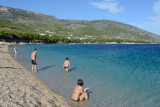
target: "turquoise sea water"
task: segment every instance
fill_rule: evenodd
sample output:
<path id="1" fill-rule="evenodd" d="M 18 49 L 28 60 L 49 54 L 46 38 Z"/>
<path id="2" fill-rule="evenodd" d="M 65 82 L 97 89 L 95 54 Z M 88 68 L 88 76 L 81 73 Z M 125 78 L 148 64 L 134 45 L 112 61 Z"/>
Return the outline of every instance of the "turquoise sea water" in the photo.
<path id="1" fill-rule="evenodd" d="M 19 45 L 17 55 L 15 55 L 13 50 L 13 46 L 10 46 L 9 50 L 11 55 L 27 69 L 31 72 L 31 65 L 30 56 L 35 47 L 38 49 L 37 56 L 37 63 L 38 71 L 35 75 L 42 81 L 54 92 L 64 97 L 69 101 L 71 105 L 76 107 L 80 106 L 99 107 L 160 107 L 160 45 L 154 44 L 143 44 L 132 45 L 130 44 L 126 45 L 118 44 L 114 45 L 100 44 L 50 44 L 46 45 Z M 78 79 L 84 79 L 84 87 L 90 87 L 89 96 L 89 100 L 81 102 L 80 103 L 71 101 L 71 96 Z M 71 66 L 71 70 L 68 74 L 63 70 L 62 65 L 67 55 L 70 59 Z"/>

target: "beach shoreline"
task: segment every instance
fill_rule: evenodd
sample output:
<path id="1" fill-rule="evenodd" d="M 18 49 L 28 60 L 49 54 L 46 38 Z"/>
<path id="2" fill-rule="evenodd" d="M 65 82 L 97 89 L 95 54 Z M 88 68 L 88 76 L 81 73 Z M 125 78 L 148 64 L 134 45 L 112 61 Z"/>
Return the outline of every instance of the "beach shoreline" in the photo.
<path id="1" fill-rule="evenodd" d="M 8 46 L 7 45 L 2 48 L 0 48 L 0 88 L 1 88 L 0 93 L 0 106 L 4 107 L 5 106 L 31 106 L 36 107 L 34 106 L 41 107 L 69 107 L 69 105 L 66 99 L 65 99 L 61 96 L 57 95 L 54 93 L 38 79 L 37 78 L 37 77 L 27 70 L 11 57 L 8 50 Z"/>
<path id="2" fill-rule="evenodd" d="M 140 43 L 128 42 L 124 42 L 120 43 L 116 42 L 107 42 L 105 43 L 49 43 L 52 44 L 106 44 L 110 45 L 108 44 L 112 45 L 123 44 L 125 45 L 126 43 L 126 45 L 131 44 L 160 44 L 160 43 Z M 14 43 L 4 42 L 0 42 L 0 46 L 1 44 L 12 45 L 18 45 L 16 44 L 23 45 L 34 44 L 38 45 L 39 44 L 39 45 L 44 44 L 46 43 L 25 43 L 26 42 L 22 43 Z"/>

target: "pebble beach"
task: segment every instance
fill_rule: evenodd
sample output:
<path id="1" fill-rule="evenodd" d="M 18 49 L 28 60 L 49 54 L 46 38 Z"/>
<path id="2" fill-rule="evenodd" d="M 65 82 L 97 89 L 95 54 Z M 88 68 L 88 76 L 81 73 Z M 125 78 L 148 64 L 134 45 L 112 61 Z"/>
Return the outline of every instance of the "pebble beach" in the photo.
<path id="1" fill-rule="evenodd" d="M 8 47 L 7 45 L 2 48 L 0 48 L 0 107 L 69 107 L 69 105 L 67 101 L 61 96 L 55 94 L 46 86 L 39 80 L 37 78 L 35 75 L 28 71 L 24 68 L 11 57 L 8 51 Z"/>

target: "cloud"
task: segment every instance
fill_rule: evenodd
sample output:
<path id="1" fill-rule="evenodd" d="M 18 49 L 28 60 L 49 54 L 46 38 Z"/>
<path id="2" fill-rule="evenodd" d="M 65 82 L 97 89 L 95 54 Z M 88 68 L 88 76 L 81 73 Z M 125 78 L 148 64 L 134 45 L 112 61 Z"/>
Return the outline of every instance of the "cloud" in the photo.
<path id="1" fill-rule="evenodd" d="M 149 21 L 148 22 L 144 22 L 144 26 L 145 28 L 150 30 L 154 32 L 155 33 L 160 35 L 160 30 L 159 32 L 160 26 L 160 20 L 159 22 L 155 22 Z"/>
<path id="2" fill-rule="evenodd" d="M 153 6 L 153 12 L 156 14 L 160 15 L 160 0 L 156 2 L 155 2 Z"/>
<path id="3" fill-rule="evenodd" d="M 155 22 L 149 21 L 151 22 L 146 22 L 143 24 L 147 27 L 152 27 L 150 28 L 155 29 L 159 31 L 160 27 L 160 22 Z"/>
<path id="4" fill-rule="evenodd" d="M 160 21 L 156 22 L 158 21 L 149 21 L 151 20 L 144 22 L 140 23 L 142 24 L 133 22 L 127 23 L 129 24 L 137 27 L 145 30 L 156 34 L 160 35 L 160 29 L 159 31 L 160 27 Z"/>
<path id="5" fill-rule="evenodd" d="M 160 34 L 160 30 L 159 32 L 160 26 L 160 0 L 159 0 L 155 2 L 154 2 L 152 10 L 154 11 L 152 12 L 156 15 L 148 17 L 149 20 L 146 22 L 144 22 L 144 26 L 149 29 L 153 29 L 157 34 Z"/>
<path id="6" fill-rule="evenodd" d="M 118 5 L 115 1 L 111 0 L 105 0 L 101 2 L 90 2 L 90 5 L 94 6 L 99 9 L 105 9 L 109 11 L 110 13 L 115 14 L 120 13 L 118 12 L 123 12 L 124 8 L 122 7 L 118 7 Z"/>
<path id="7" fill-rule="evenodd" d="M 149 29 L 154 32 L 160 35 L 160 16 L 151 16 L 153 17 L 149 17 L 149 20 L 143 23 L 143 27 L 146 29 Z"/>
<path id="8" fill-rule="evenodd" d="M 151 16 L 150 18 L 149 16 L 149 20 L 154 21 L 159 21 L 160 23 L 160 16 Z"/>
<path id="9" fill-rule="evenodd" d="M 151 16 L 150 15 L 149 20 L 155 22 L 160 22 L 160 0 L 156 2 L 155 2 L 153 6 L 153 10 L 152 8 L 154 15 L 155 13 L 155 16 Z"/>
<path id="10" fill-rule="evenodd" d="M 154 15 L 153 16 L 149 16 L 147 21 L 143 22 L 140 26 L 140 24 L 131 24 L 141 28 L 155 33 L 160 35 L 160 0 L 159 0 L 153 3 L 153 5 L 152 10 Z"/>

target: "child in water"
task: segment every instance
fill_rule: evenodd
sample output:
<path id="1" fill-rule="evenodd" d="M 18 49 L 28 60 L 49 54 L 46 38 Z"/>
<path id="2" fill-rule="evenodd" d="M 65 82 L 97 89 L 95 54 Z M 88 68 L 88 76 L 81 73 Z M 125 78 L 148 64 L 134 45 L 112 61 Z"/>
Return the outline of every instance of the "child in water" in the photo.
<path id="1" fill-rule="evenodd" d="M 64 60 L 63 68 L 64 68 L 66 72 L 68 72 L 70 64 L 70 62 L 68 57 L 67 56 L 65 62 Z"/>
<path id="2" fill-rule="evenodd" d="M 75 87 L 75 88 L 72 95 L 72 100 L 78 101 L 82 101 L 84 99 L 88 99 L 88 96 L 86 91 L 90 89 L 89 88 L 85 88 L 84 91 L 82 85 L 83 87 L 83 80 L 79 79 L 76 86 Z"/>

